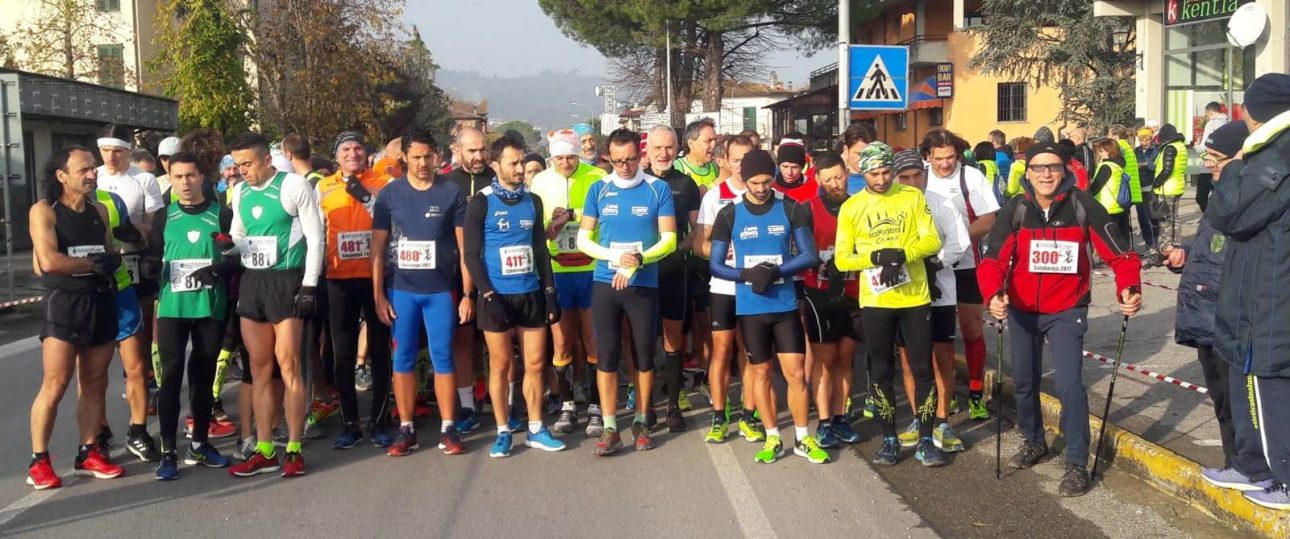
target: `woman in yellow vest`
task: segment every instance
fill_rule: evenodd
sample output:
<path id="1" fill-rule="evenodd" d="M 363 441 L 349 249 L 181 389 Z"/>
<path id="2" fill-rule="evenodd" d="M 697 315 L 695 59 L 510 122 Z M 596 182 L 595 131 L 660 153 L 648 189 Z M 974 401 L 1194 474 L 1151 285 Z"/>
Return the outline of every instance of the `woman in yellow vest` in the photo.
<path id="1" fill-rule="evenodd" d="M 1127 238 L 1129 233 L 1129 213 L 1126 207 L 1121 206 L 1117 198 L 1124 179 L 1125 169 L 1125 161 L 1119 145 L 1115 139 L 1103 138 L 1093 143 L 1093 149 L 1098 159 L 1094 174 L 1090 184 L 1089 193 L 1105 208 L 1121 231 Z"/>
<path id="2" fill-rule="evenodd" d="M 1164 222 L 1159 226 L 1160 234 L 1160 246 L 1176 247 L 1178 233 L 1177 226 L 1177 211 L 1178 203 L 1185 190 L 1188 153 L 1183 137 L 1172 124 L 1165 123 L 1157 134 L 1160 150 L 1156 157 L 1155 163 L 1154 194 L 1163 208 L 1162 215 L 1153 215 L 1153 218 L 1160 219 Z"/>

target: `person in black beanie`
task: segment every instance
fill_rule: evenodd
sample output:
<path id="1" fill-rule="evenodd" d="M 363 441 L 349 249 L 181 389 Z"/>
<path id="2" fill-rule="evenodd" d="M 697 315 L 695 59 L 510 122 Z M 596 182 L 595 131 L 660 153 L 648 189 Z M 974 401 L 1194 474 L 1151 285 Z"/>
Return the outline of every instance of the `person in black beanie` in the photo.
<path id="1" fill-rule="evenodd" d="M 778 147 L 776 153 L 777 172 L 774 176 L 773 188 L 798 202 L 804 202 L 817 194 L 819 187 L 818 183 L 812 178 L 808 178 L 805 174 L 807 166 L 807 153 L 805 147 L 796 140 L 791 141 L 786 138 Z"/>
<path id="2" fill-rule="evenodd" d="M 1290 246 L 1282 240 L 1290 213 L 1290 124 L 1290 74 L 1266 74 L 1255 80 L 1245 92 L 1246 124 L 1251 130 L 1241 149 L 1242 161 L 1227 169 L 1211 195 L 1206 215 L 1216 232 L 1227 235 L 1226 254 L 1222 268 L 1224 279 L 1242 285 L 1225 287 L 1219 292 L 1214 335 L 1214 352 L 1229 364 L 1230 393 L 1250 396 L 1231 400 L 1236 453 L 1243 456 L 1261 450 L 1264 459 L 1239 459 L 1236 463 L 1245 481 L 1237 486 L 1251 502 L 1273 509 L 1290 510 L 1290 384 L 1290 332 L 1285 331 L 1283 320 L 1290 315 L 1290 297 L 1283 293 L 1290 280 Z"/>

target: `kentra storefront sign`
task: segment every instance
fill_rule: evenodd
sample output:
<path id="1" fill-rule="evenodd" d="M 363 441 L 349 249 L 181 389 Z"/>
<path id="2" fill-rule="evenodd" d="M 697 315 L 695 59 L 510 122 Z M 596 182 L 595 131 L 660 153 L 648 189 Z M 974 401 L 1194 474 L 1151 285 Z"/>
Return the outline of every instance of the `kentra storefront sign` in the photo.
<path id="1" fill-rule="evenodd" d="M 1165 0 L 1164 25 L 1169 26 L 1221 18 L 1229 17 L 1242 5 L 1247 3 L 1251 0 Z"/>

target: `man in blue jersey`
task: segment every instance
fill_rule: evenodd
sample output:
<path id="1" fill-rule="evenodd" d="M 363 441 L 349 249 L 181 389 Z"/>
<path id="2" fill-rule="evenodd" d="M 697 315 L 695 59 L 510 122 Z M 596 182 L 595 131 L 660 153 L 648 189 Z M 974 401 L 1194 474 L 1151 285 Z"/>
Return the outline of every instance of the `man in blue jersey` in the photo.
<path id="1" fill-rule="evenodd" d="M 653 448 L 645 418 L 652 406 L 648 397 L 652 395 L 654 343 L 657 336 L 658 286 L 657 262 L 676 248 L 676 226 L 671 191 L 666 182 L 643 173 L 640 166 L 640 134 L 627 129 L 612 132 L 608 141 L 610 163 L 614 170 L 604 181 L 594 184 L 588 191 L 576 244 L 579 250 L 597 260 L 594 276 L 592 309 L 599 360 L 597 378 L 605 427 L 593 450 L 596 456 L 609 455 L 622 445 L 616 422 L 618 388 L 616 379 L 621 357 L 623 315 L 627 317 L 638 372 L 637 387 L 641 398 L 635 410 L 632 433 L 637 451 Z"/>
<path id="2" fill-rule="evenodd" d="M 559 320 L 560 314 L 541 219 L 543 215 L 542 200 L 528 192 L 524 184 L 524 147 L 523 142 L 505 135 L 492 144 L 493 168 L 497 175 L 490 185 L 480 190 L 467 205 L 464 230 L 465 264 L 479 293 L 477 326 L 483 331 L 490 358 L 489 389 L 498 430 L 496 442 L 490 450 L 490 457 L 501 458 L 511 455 L 512 438 L 507 416 L 511 400 L 509 388 L 514 361 L 512 330 L 519 334 L 524 368 L 523 392 L 529 419 L 526 446 L 547 451 L 560 451 L 566 447 L 542 424 L 541 407 L 546 345 L 546 326 Z"/>
<path id="3" fill-rule="evenodd" d="M 777 357 L 788 384 L 788 399 L 796 434 L 794 453 L 817 465 L 831 459 L 809 432 L 809 396 L 805 366 L 806 345 L 792 276 L 819 264 L 809 209 L 783 196 L 772 188 L 776 165 L 767 151 L 754 149 L 744 156 L 740 171 L 748 190 L 744 193 L 742 204 L 731 204 L 720 210 L 713 226 L 710 268 L 714 276 L 736 282 L 736 314 L 749 359 L 749 371 L 755 402 L 767 434 L 763 449 L 755 455 L 756 462 L 771 463 L 783 455 L 783 446 L 777 425 L 777 412 L 770 382 L 772 357 Z M 727 260 L 726 253 L 732 246 L 736 255 L 732 266 Z"/>
<path id="4" fill-rule="evenodd" d="M 400 422 L 399 432 L 386 454 L 403 457 L 419 447 L 413 421 L 417 385 L 415 369 L 422 329 L 426 334 L 434 376 L 435 393 L 441 414 L 441 448 L 447 455 L 464 453 L 465 449 L 454 421 L 457 407 L 452 344 L 454 330 L 459 320 L 470 321 L 474 316 L 474 286 L 465 267 L 463 253 L 466 197 L 456 184 L 435 173 L 439 166 L 439 144 L 428 131 L 415 128 L 402 139 L 408 174 L 383 187 L 373 207 L 372 278 L 377 314 L 383 323 L 392 326 L 394 390 Z M 459 281 L 464 283 L 464 298 L 455 298 L 454 288 Z"/>

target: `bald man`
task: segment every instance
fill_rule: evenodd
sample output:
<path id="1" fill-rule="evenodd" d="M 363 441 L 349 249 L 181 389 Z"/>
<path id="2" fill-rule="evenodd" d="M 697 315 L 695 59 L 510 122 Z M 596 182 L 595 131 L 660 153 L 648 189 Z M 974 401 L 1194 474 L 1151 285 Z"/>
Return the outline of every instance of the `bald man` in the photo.
<path id="1" fill-rule="evenodd" d="M 1082 163 L 1086 170 L 1093 170 L 1093 166 L 1096 164 L 1094 160 L 1094 152 L 1087 142 L 1087 130 L 1083 127 L 1077 127 L 1070 130 L 1067 134 L 1068 138 L 1076 145 L 1076 150 L 1073 154 L 1073 157 Z"/>

